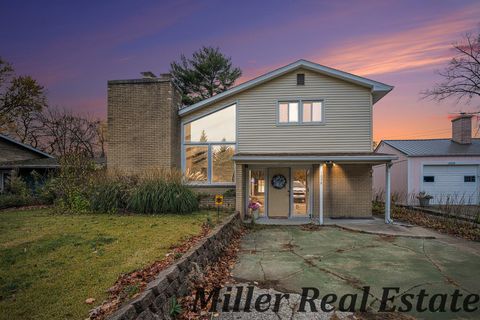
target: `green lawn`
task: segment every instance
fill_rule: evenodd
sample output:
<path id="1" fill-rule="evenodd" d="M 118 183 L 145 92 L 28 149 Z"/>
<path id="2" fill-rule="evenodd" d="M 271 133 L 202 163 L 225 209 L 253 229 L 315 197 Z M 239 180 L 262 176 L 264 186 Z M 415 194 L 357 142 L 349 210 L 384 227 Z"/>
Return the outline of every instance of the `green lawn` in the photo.
<path id="1" fill-rule="evenodd" d="M 199 233 L 203 222 L 209 214 L 216 218 L 214 213 L 202 212 L 190 215 L 173 215 L 153 216 L 135 215 L 129 216 L 107 215 L 52 215 L 48 209 L 23 211 L 5 211 L 0 213 L 0 319 L 85 319 L 91 306 L 84 303 L 85 299 L 93 297 L 98 305 L 107 295 L 105 290 L 111 287 L 119 275 L 147 265 L 151 262 L 164 257 L 172 244 L 178 243 L 188 236 Z"/>

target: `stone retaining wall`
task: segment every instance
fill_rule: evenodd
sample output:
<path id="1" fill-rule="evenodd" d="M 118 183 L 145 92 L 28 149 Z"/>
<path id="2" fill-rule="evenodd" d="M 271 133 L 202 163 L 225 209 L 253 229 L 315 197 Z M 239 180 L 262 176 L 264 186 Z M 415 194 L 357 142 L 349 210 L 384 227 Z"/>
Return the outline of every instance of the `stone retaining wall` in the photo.
<path id="1" fill-rule="evenodd" d="M 172 296 L 180 297 L 188 294 L 188 281 L 187 277 L 193 267 L 194 262 L 202 269 L 217 259 L 229 243 L 232 235 L 239 231 L 241 227 L 241 220 L 239 214 L 235 214 L 227 218 L 225 222 L 215 228 L 212 233 L 193 247 L 171 266 L 160 272 L 154 280 L 148 284 L 146 289 L 140 295 L 107 318 L 111 320 L 149 320 L 170 319 L 170 310 Z"/>

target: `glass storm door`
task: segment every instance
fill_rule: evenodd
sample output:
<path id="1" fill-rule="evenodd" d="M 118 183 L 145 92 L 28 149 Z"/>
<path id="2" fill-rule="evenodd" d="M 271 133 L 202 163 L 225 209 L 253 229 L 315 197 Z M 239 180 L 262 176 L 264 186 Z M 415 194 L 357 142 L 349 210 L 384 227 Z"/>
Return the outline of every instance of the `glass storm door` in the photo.
<path id="1" fill-rule="evenodd" d="M 310 176 L 311 168 L 292 168 L 292 186 L 291 184 L 292 192 L 291 190 L 292 198 L 292 207 L 293 216 L 304 217 L 310 215 Z"/>

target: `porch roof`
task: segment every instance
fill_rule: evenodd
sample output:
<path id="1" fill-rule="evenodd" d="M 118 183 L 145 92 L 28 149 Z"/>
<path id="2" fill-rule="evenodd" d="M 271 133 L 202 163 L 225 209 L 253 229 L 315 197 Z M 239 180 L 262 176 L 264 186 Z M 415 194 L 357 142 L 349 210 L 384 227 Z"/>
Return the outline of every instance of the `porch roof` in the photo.
<path id="1" fill-rule="evenodd" d="M 344 153 L 316 153 L 311 153 L 237 153 L 233 156 L 233 160 L 239 162 L 256 162 L 279 161 L 320 162 L 332 161 L 345 162 L 381 163 L 392 162 L 390 161 L 398 159 L 398 157 L 394 155 L 370 152 Z"/>

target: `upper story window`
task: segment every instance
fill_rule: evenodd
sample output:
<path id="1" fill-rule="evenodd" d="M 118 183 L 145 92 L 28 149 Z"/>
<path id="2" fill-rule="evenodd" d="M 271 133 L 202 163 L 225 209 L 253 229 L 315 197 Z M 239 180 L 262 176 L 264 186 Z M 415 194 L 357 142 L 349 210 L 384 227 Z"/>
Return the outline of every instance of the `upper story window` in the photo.
<path id="1" fill-rule="evenodd" d="M 283 102 L 279 103 L 279 122 L 282 123 L 297 123 L 299 120 L 299 103 L 297 102 Z"/>
<path id="2" fill-rule="evenodd" d="M 282 101 L 278 103 L 278 122 L 281 124 L 291 124 L 314 123 L 319 123 L 323 121 L 323 101 L 319 100 L 307 100 L 303 101 Z"/>
<path id="3" fill-rule="evenodd" d="M 183 134 L 184 140 L 182 144 L 182 152 L 183 156 L 182 161 L 185 174 L 188 180 L 196 183 L 219 184 L 233 184 L 235 181 L 233 156 L 235 152 L 236 132 L 236 105 L 234 104 L 227 107 L 187 123 L 183 127 Z"/>

